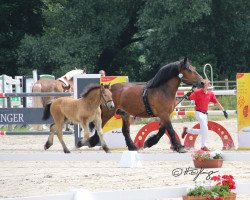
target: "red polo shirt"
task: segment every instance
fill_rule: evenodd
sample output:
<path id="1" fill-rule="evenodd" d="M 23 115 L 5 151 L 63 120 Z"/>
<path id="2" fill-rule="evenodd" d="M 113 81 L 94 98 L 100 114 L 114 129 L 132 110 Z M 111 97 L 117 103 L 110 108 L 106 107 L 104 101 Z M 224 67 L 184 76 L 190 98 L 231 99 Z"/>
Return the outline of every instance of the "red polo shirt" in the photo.
<path id="1" fill-rule="evenodd" d="M 207 112 L 208 108 L 208 104 L 211 102 L 215 104 L 219 102 L 218 101 L 213 92 L 208 90 L 206 94 L 202 89 L 197 89 L 190 95 L 189 99 L 195 101 L 195 109 L 203 112 Z"/>

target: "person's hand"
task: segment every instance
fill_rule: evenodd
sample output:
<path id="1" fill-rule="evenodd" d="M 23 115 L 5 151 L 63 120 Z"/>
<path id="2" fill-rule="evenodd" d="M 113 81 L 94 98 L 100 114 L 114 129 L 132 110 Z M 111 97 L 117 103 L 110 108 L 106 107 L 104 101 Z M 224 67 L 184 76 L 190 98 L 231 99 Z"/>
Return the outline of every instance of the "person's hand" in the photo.
<path id="1" fill-rule="evenodd" d="M 225 109 L 224 111 L 223 109 L 223 113 L 226 119 L 228 118 L 228 114 Z"/>

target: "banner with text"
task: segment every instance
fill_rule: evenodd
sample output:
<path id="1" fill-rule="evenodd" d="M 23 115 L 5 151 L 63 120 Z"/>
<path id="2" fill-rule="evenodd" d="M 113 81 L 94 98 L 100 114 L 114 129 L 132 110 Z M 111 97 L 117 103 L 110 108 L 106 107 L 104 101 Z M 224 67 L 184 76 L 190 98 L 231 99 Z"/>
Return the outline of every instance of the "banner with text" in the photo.
<path id="1" fill-rule="evenodd" d="M 237 73 L 236 77 L 237 81 L 237 104 L 238 124 L 238 138 L 239 146 L 238 148 L 242 150 L 250 150 L 250 115 L 249 111 L 250 107 L 250 86 L 249 88 L 250 82 L 250 73 Z"/>

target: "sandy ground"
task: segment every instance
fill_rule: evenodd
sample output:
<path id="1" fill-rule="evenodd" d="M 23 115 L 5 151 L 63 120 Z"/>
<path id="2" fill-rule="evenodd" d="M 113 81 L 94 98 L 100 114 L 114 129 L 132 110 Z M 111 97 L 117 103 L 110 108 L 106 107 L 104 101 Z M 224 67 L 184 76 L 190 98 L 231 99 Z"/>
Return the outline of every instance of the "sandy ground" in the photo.
<path id="1" fill-rule="evenodd" d="M 120 168 L 118 162 L 112 161 L 19 161 L 2 161 L 0 168 L 0 198 L 17 197 L 31 196 L 64 193 L 74 189 L 87 189 L 91 191 L 103 191 L 161 187 L 169 186 L 188 185 L 193 186 L 195 183 L 193 175 L 182 175 L 178 177 L 173 177 L 172 172 L 175 168 L 181 168 L 184 170 L 189 167 L 193 167 L 193 162 L 186 162 L 144 161 L 141 168 Z M 44 152 L 43 146 L 48 136 L 0 136 L 0 149 L 2 153 L 18 153 L 22 152 L 29 153 Z M 250 183 L 250 162 L 245 161 L 239 162 L 230 162 L 228 161 L 224 163 L 222 168 L 217 169 L 219 174 L 233 174 L 237 183 Z M 149 149 L 140 150 L 141 153 L 156 152 L 172 153 L 168 139 L 165 135 L 157 145 Z M 218 121 L 229 131 L 235 142 L 236 150 L 238 145 L 237 140 L 237 125 L 236 120 L 226 120 L 224 121 Z M 101 152 L 98 150 L 85 148 L 75 149 L 74 144 L 74 137 L 71 135 L 64 137 L 67 145 L 72 153 L 91 152 Z M 214 149 L 222 149 L 222 143 L 219 136 L 210 131 L 208 146 Z M 191 127 L 196 122 L 188 122 L 184 123 L 173 123 L 173 126 L 177 133 L 181 133 L 183 125 Z M 52 152 L 60 152 L 63 154 L 61 146 L 55 137 L 54 145 L 47 151 Z M 132 133 L 133 138 L 142 126 L 142 125 L 131 125 Z M 250 198 L 245 195 L 238 194 L 236 199 L 245 200 L 249 200 Z M 200 182 L 205 181 L 206 175 L 202 175 L 196 180 Z M 196 149 L 200 146 L 198 139 L 196 143 Z M 179 200 L 182 198 L 175 198 L 175 200 Z"/>

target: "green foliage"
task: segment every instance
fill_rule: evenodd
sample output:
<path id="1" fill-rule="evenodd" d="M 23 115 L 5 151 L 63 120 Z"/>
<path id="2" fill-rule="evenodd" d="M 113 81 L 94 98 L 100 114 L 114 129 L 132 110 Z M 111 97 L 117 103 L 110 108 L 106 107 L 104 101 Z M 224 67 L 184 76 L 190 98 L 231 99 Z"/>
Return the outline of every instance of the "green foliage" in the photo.
<path id="1" fill-rule="evenodd" d="M 236 110 L 237 108 L 237 99 L 236 95 L 232 96 L 217 96 L 217 98 L 221 104 L 222 106 L 223 104 L 224 109 L 229 110 Z"/>
<path id="2" fill-rule="evenodd" d="M 196 0 L 191 1 L 175 0 L 156 0 L 152 1 L 146 0 L 87 0 L 83 1 L 75 0 L 35 0 L 11 1 L 3 0 L 0 4 L 0 70 L 9 75 L 20 75 L 31 73 L 32 69 L 38 69 L 38 73 L 48 73 L 59 76 L 73 68 L 86 68 L 88 73 L 93 73 L 103 68 L 109 75 L 128 75 L 131 81 L 147 81 L 164 65 L 187 55 L 193 60 L 193 65 L 197 67 L 199 73 L 202 73 L 204 64 L 209 62 L 214 68 L 214 79 L 219 80 L 226 78 L 234 79 L 236 72 L 248 72 L 250 68 L 249 48 L 250 44 L 249 30 L 250 24 L 249 15 L 250 1 L 246 0 L 235 1 L 209 0 L 200 1 Z"/>
<path id="3" fill-rule="evenodd" d="M 23 1 L 15 0 L 10 1 L 8 0 L 1 0 L 0 5 L 0 71 L 4 74 L 13 75 L 17 75 L 17 71 L 18 67 L 17 62 L 17 49 L 20 44 L 21 39 L 24 37 L 25 33 L 32 35 L 42 34 L 43 18 L 41 14 L 44 4 L 39 0 L 21 0 Z"/>
<path id="4" fill-rule="evenodd" d="M 196 186 L 196 188 L 192 190 L 190 190 L 187 194 L 187 196 L 196 196 L 203 195 L 201 196 L 208 194 L 209 194 L 208 188 L 207 190 L 204 186 Z"/>

